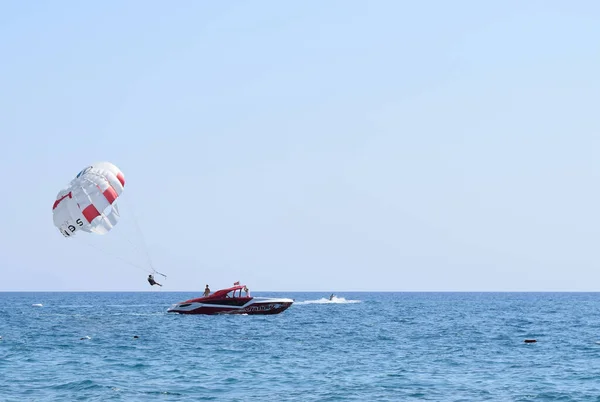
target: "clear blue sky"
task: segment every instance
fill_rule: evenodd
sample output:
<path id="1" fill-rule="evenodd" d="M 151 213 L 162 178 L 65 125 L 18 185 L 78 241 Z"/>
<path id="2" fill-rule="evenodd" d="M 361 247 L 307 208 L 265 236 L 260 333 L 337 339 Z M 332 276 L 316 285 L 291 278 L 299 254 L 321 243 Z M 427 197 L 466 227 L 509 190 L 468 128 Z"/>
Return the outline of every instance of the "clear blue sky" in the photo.
<path id="1" fill-rule="evenodd" d="M 53 225 L 51 207 L 57 192 L 87 164 L 107 160 L 125 171 L 127 204 L 133 208 L 157 270 L 169 275 L 161 291 L 216 289 L 240 280 L 255 290 L 306 290 L 331 291 L 358 290 L 437 291 L 600 290 L 600 2 L 594 1 L 253 1 L 112 1 L 1 2 L 0 7 L 0 170 L 3 222 L 0 232 L 1 290 L 149 290 L 145 272 L 61 235 Z M 105 245 L 114 247 L 121 233 L 116 233 Z"/>

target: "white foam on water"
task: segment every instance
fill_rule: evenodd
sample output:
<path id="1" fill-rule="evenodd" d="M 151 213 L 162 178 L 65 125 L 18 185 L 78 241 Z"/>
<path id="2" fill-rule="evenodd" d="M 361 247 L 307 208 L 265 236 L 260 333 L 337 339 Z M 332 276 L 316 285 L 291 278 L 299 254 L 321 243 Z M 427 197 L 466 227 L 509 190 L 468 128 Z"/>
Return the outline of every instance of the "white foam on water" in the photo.
<path id="1" fill-rule="evenodd" d="M 343 297 L 339 297 L 335 296 L 330 300 L 329 298 L 323 298 L 315 300 L 310 300 L 299 302 L 294 303 L 297 304 L 301 304 L 299 305 L 306 304 L 345 304 L 360 303 L 360 300 L 347 300 Z"/>

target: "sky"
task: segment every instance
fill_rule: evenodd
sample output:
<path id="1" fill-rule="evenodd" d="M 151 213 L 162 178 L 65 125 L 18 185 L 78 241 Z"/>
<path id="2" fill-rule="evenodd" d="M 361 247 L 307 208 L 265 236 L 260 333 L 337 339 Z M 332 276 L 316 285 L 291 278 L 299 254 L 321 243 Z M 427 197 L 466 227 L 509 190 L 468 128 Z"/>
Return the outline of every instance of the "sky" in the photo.
<path id="1" fill-rule="evenodd" d="M 285 1 L 169 2 L 145 0 L 86 2 L 0 2 L 0 165 L 2 224 L 0 231 L 0 291 L 202 291 L 207 283 L 213 291 L 239 280 L 255 291 L 600 291 L 600 112 L 600 3 L 596 1 L 508 0 L 473 1 L 327 0 Z M 99 161 L 111 161 L 125 173 L 126 187 L 121 201 L 123 220 L 106 236 L 86 234 L 66 240 L 53 224 L 51 207 L 57 194 L 82 168 Z M 148 263 L 168 277 L 156 276 L 163 288 L 150 287 L 146 281 Z"/>

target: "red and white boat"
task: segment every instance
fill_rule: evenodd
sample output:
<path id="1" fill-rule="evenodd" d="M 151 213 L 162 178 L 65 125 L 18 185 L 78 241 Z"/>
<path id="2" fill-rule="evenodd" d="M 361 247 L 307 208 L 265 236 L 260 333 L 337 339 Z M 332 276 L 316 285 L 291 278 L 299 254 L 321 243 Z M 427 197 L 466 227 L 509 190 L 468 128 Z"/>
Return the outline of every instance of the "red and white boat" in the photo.
<path id="1" fill-rule="evenodd" d="M 173 305 L 166 311 L 181 314 L 204 314 L 208 315 L 219 314 L 245 314 L 254 315 L 279 314 L 291 306 L 295 300 L 283 298 L 251 297 L 245 290 L 245 285 L 236 285 L 229 288 L 216 291 L 208 296 L 191 299 Z M 245 294 L 241 294 L 243 290 Z"/>

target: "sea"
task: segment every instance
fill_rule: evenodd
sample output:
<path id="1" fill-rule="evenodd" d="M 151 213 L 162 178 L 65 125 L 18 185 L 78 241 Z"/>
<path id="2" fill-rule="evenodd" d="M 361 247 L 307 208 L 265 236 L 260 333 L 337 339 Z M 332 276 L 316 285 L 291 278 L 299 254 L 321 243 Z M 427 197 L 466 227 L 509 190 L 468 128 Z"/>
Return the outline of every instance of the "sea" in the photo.
<path id="1" fill-rule="evenodd" d="M 281 314 L 269 316 L 223 316 L 181 315 L 165 312 L 171 304 L 198 296 L 198 293 L 156 291 L 123 293 L 97 292 L 0 292 L 0 401 L 451 401 L 600 401 L 600 293 L 516 293 L 340 292 L 331 300 L 326 292 L 254 292 L 254 296 L 281 296 L 295 299 L 295 303 Z"/>

